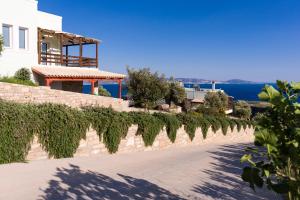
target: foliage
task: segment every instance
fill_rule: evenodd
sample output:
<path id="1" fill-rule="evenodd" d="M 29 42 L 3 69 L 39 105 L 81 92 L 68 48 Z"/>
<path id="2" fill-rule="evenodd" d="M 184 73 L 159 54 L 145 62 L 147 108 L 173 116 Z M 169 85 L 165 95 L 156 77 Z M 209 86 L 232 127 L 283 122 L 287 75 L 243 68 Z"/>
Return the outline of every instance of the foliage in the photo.
<path id="1" fill-rule="evenodd" d="M 89 124 L 84 115 L 84 113 L 66 106 L 62 105 L 46 104 L 37 106 L 38 110 L 37 116 L 39 116 L 36 123 L 38 124 L 38 137 L 39 141 L 44 149 L 49 153 L 49 156 L 53 156 L 55 158 L 63 158 L 72 157 L 76 151 L 79 145 L 81 139 L 84 139 Z"/>
<path id="2" fill-rule="evenodd" d="M 23 68 L 19 69 L 19 70 L 15 72 L 14 78 L 19 80 L 26 81 L 30 81 L 31 79 L 31 73 L 29 69 L 27 68 Z"/>
<path id="3" fill-rule="evenodd" d="M 98 90 L 98 95 L 101 96 L 111 97 L 111 93 L 104 88 L 103 86 L 99 85 Z"/>
<path id="4" fill-rule="evenodd" d="M 235 116 L 240 118 L 243 119 L 250 119 L 252 113 L 250 105 L 245 101 L 237 101 L 239 102 L 235 103 L 234 108 L 234 114 Z"/>
<path id="5" fill-rule="evenodd" d="M 2 54 L 3 50 L 4 43 L 3 38 L 2 34 L 1 36 L 0 34 L 0 56 Z"/>
<path id="6" fill-rule="evenodd" d="M 32 141 L 35 130 L 34 123 L 35 125 L 35 118 L 33 114 L 32 106 L 18 104 L 14 103 L 8 103 L 0 100 L 0 164 L 10 163 L 15 162 L 21 162 L 25 161 L 26 156 L 30 148 L 30 142 Z"/>
<path id="7" fill-rule="evenodd" d="M 187 114 L 178 114 L 177 116 L 181 122 L 181 123 L 185 125 L 184 128 L 187 133 L 188 134 L 191 141 L 193 141 L 193 140 L 195 136 L 196 129 L 200 127 L 200 123 L 199 116 L 189 113 Z"/>
<path id="8" fill-rule="evenodd" d="M 167 94 L 168 88 L 168 84 L 164 76 L 165 75 L 160 75 L 156 72 L 157 73 L 152 73 L 151 74 L 150 69 L 146 68 L 138 70 L 130 69 L 128 67 L 128 78 L 127 82 L 128 92 L 135 104 L 135 106 L 144 108 L 148 109 L 157 107 L 157 101 L 164 99 L 166 92 Z"/>
<path id="9" fill-rule="evenodd" d="M 170 114 L 156 113 L 153 115 L 158 118 L 163 122 L 166 127 L 167 133 L 170 140 L 173 144 L 175 142 L 176 138 L 177 131 L 182 125 L 181 121 L 174 115 Z"/>
<path id="10" fill-rule="evenodd" d="M 242 129 L 242 124 L 241 120 L 235 119 L 237 120 L 234 120 L 236 124 L 238 132 L 240 132 Z"/>
<path id="11" fill-rule="evenodd" d="M 118 150 L 119 145 L 121 141 L 121 139 L 126 137 L 129 127 L 131 126 L 133 121 L 127 113 L 121 113 L 114 111 L 110 108 L 88 107 L 84 107 L 86 108 L 83 108 L 88 120 L 92 123 L 92 128 L 96 130 L 100 140 L 101 142 L 102 138 L 105 145 L 109 152 L 110 153 L 116 153 Z"/>
<path id="12" fill-rule="evenodd" d="M 225 93 L 221 92 L 208 92 L 205 97 L 205 101 L 204 105 L 199 106 L 197 110 L 197 112 L 199 112 L 208 115 L 213 115 L 220 116 L 225 115 L 225 111 L 227 110 L 228 104 L 228 97 Z"/>
<path id="13" fill-rule="evenodd" d="M 221 122 L 215 117 L 211 116 L 208 116 L 207 119 L 210 123 L 211 125 L 211 127 L 214 133 L 216 133 L 222 126 Z"/>
<path id="14" fill-rule="evenodd" d="M 218 119 L 221 124 L 222 131 L 223 135 L 227 135 L 227 134 L 230 124 L 229 120 L 228 120 L 225 118 L 218 118 Z"/>
<path id="15" fill-rule="evenodd" d="M 145 146 L 149 146 L 153 145 L 154 141 L 156 137 L 163 128 L 164 124 L 163 121 L 148 113 L 131 112 L 131 115 L 133 118 L 134 123 L 139 125 L 138 126 L 137 135 L 142 135 L 142 136 Z"/>
<path id="16" fill-rule="evenodd" d="M 172 77 L 169 81 L 168 85 L 168 89 L 167 94 L 165 97 L 166 102 L 171 105 L 172 102 L 176 104 L 174 105 L 179 105 L 183 103 L 186 98 L 186 95 L 184 87 L 180 85 L 180 83 L 175 80 Z"/>
<path id="17" fill-rule="evenodd" d="M 261 100 L 269 102 L 272 106 L 264 115 L 260 116 L 256 125 L 255 142 L 257 148 L 253 148 L 248 154 L 243 156 L 241 160 L 250 164 L 246 168 L 245 166 L 242 176 L 243 180 L 250 183 L 250 188 L 261 187 L 266 184 L 269 189 L 281 194 L 285 194 L 288 199 L 300 199 L 300 130 L 300 106 L 299 102 L 300 90 L 300 83 L 290 83 L 279 81 L 277 81 L 278 90 L 271 86 L 266 86 L 259 95 Z"/>
<path id="18" fill-rule="evenodd" d="M 2 82 L 16 84 L 30 86 L 38 86 L 30 80 L 29 81 L 27 80 L 23 80 L 17 79 L 13 77 L 0 77 L 0 82 Z"/>

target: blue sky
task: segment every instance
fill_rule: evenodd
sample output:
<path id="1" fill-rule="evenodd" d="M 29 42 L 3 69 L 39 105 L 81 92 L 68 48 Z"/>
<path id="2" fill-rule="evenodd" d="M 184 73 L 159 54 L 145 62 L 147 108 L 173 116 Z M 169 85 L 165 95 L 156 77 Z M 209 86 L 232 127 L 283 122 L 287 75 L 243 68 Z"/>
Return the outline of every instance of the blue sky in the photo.
<path id="1" fill-rule="evenodd" d="M 238 78 L 256 81 L 273 81 L 277 79 L 292 81 L 300 81 L 300 0 L 295 0 L 71 0 L 39 0 L 39 6 L 40 10 L 63 16 L 63 30 L 103 40 L 99 52 L 101 69 L 124 73 L 127 65 L 135 68 L 148 67 L 153 71 L 158 71 L 169 76 L 223 80 Z"/>

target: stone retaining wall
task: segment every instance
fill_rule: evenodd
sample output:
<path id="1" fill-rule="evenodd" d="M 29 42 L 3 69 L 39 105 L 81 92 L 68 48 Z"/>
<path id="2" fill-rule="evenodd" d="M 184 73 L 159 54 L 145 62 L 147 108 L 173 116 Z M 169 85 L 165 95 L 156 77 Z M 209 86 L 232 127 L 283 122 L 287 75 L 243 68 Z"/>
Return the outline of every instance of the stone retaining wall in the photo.
<path id="1" fill-rule="evenodd" d="M 51 89 L 48 87 L 35 87 L 6 83 L 0 83 L 0 99 L 22 103 L 51 103 L 64 104 L 70 106 L 74 108 L 78 108 L 84 106 L 94 106 L 107 107 L 111 107 L 117 111 L 128 111 L 130 110 L 128 101 L 126 101 L 119 99 L 108 97 L 97 96 L 85 94 L 56 90 Z"/>
<path id="2" fill-rule="evenodd" d="M 253 129 L 249 129 L 243 130 L 239 133 L 236 129 L 230 133 L 230 130 L 225 137 L 220 129 L 216 134 L 210 128 L 206 139 L 204 141 L 202 134 L 201 129 L 197 129 L 194 140 L 191 142 L 187 133 L 185 131 L 183 126 L 178 130 L 176 140 L 174 144 L 168 138 L 166 130 L 161 131 L 154 141 L 153 146 L 149 147 L 145 147 L 142 136 L 136 134 L 138 126 L 134 125 L 129 128 L 128 134 L 125 139 L 122 139 L 119 149 L 118 153 L 126 153 L 146 151 L 154 151 L 165 149 L 172 147 L 181 147 L 197 145 L 202 145 L 206 143 L 218 140 L 232 140 L 241 137 L 253 137 Z M 79 147 L 74 157 L 86 157 L 97 156 L 105 154 L 109 154 L 104 144 L 105 143 L 100 142 L 96 131 L 92 130 L 87 131 L 86 140 L 81 140 Z M 35 138 L 32 144 L 31 149 L 27 157 L 28 161 L 38 160 L 49 159 L 47 154 L 42 148 L 38 142 L 37 138 Z"/>

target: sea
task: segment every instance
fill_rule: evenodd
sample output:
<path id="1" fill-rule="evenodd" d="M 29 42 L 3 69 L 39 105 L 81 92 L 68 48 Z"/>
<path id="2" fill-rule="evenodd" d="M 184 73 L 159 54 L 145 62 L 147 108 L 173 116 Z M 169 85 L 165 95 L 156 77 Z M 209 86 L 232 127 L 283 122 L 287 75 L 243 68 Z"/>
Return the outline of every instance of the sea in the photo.
<path id="1" fill-rule="evenodd" d="M 275 86 L 275 84 L 273 83 L 259 83 L 255 84 L 216 84 L 216 89 L 221 89 L 225 91 L 228 95 L 234 97 L 235 100 L 257 101 L 259 101 L 258 96 L 258 95 L 266 84 Z M 117 97 L 118 95 L 118 85 L 116 84 L 103 84 L 103 87 L 111 93 L 113 97 Z M 213 88 L 211 84 L 199 84 L 200 88 L 207 89 Z M 90 89 L 90 86 L 86 85 L 84 85 L 83 93 L 89 93 Z M 125 85 L 124 84 L 122 92 L 122 96 L 126 96 L 126 95 L 128 91 Z M 195 85 L 190 83 L 185 83 L 184 86 L 188 88 L 191 88 Z"/>

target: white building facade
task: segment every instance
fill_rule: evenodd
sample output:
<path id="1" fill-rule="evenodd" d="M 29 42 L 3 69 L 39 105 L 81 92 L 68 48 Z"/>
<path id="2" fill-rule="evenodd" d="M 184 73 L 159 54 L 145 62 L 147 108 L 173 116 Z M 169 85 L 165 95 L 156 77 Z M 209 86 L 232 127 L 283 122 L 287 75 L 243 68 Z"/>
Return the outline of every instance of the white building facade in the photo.
<path id="1" fill-rule="evenodd" d="M 25 67 L 30 68 L 38 65 L 38 28 L 48 29 L 58 31 L 62 31 L 62 17 L 39 11 L 38 8 L 38 0 L 1 0 L 0 15 L 0 35 L 2 35 L 4 40 L 4 50 L 0 56 L 0 76 L 12 76 L 19 68 Z"/>

